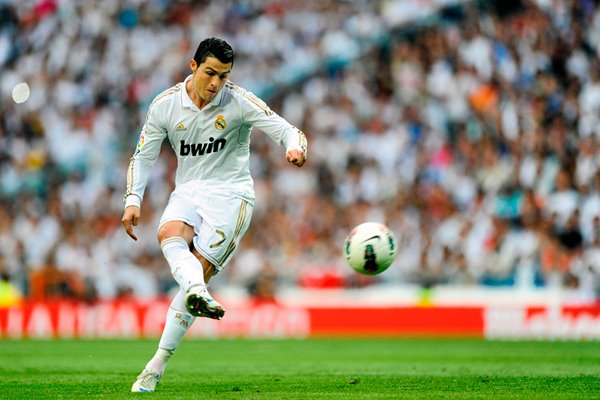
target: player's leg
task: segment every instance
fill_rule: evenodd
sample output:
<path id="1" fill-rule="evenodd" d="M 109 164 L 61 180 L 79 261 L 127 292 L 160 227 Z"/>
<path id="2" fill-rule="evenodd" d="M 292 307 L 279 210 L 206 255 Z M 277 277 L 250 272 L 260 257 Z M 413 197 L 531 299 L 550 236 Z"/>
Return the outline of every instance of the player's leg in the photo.
<path id="1" fill-rule="evenodd" d="M 188 202 L 184 201 L 174 192 L 162 217 L 157 237 L 164 255 L 171 269 L 173 276 L 180 285 L 180 289 L 170 305 L 157 351 L 138 377 L 131 388 L 131 392 L 153 392 L 160 380 L 171 357 L 179 345 L 185 334 L 196 318 L 186 310 L 185 299 L 188 289 L 197 285 L 205 286 L 204 269 L 199 259 L 191 252 L 189 244 L 196 233 L 190 224 L 201 222 L 195 220 L 196 214 Z"/>
<path id="2" fill-rule="evenodd" d="M 205 285 L 203 266 L 200 262 L 192 253 L 190 247 L 193 238 L 202 224 L 202 218 L 197 211 L 197 206 L 194 202 L 194 198 L 189 195 L 184 189 L 178 188 L 171 195 L 168 203 L 161 217 L 157 234 L 157 238 L 164 256 L 168 263 L 174 278 L 185 293 L 193 285 Z"/>
<path id="3" fill-rule="evenodd" d="M 190 244 L 195 235 L 194 228 L 185 222 L 177 220 L 172 220 L 164 223 L 159 227 L 157 236 L 162 252 L 170 267 L 172 275 L 179 285 L 182 290 L 186 293 L 191 286 L 200 285 L 205 285 L 204 274 L 204 267 L 198 259 L 190 250 Z"/>
<path id="4" fill-rule="evenodd" d="M 206 281 L 225 267 L 237 248 L 250 223 L 253 207 L 248 201 L 220 193 L 213 193 L 205 196 L 200 204 L 201 209 L 206 218 L 203 218 L 201 227 L 192 241 L 193 251 L 204 267 Z M 186 302 L 188 309 L 192 314 L 206 316 L 213 318 L 220 319 L 224 312 L 221 305 L 210 297 L 205 287 L 198 286 L 195 290 L 190 289 Z"/>
<path id="5" fill-rule="evenodd" d="M 186 293 L 185 306 L 189 313 L 193 315 L 217 319 L 221 319 L 225 312 L 224 308 L 210 295 L 207 289 L 206 282 L 213 274 L 215 270 L 214 266 L 208 261 L 196 250 L 192 251 L 189 244 L 195 234 L 194 229 L 189 225 L 181 221 L 172 220 L 162 224 L 158 232 L 158 237 L 163 253 L 169 264 L 172 274 L 182 290 Z"/>
<path id="6" fill-rule="evenodd" d="M 180 288 L 177 294 L 174 298 L 167 313 L 165 324 L 161 337 L 158 348 L 155 354 L 145 367 L 132 386 L 132 392 L 153 392 L 160 380 L 172 355 L 178 347 L 184 336 L 195 320 L 195 316 L 189 313 L 187 310 L 186 300 L 190 298 L 190 293 Z M 202 265 L 206 264 L 210 265 L 204 271 L 204 281 L 208 282 L 214 273 L 214 267 L 203 257 L 195 250 L 193 250 L 194 255 Z M 204 300 L 209 295 L 205 294 Z M 194 293 L 192 286 L 192 293 Z"/>
<path id="7" fill-rule="evenodd" d="M 156 353 L 146 365 L 144 369 L 132 386 L 132 392 L 153 392 L 165 371 L 168 362 L 179 345 L 185 334 L 196 318 L 187 312 L 184 303 L 186 293 L 181 288 L 174 298 L 167 312 L 165 324 Z"/>
<path id="8" fill-rule="evenodd" d="M 177 201 L 170 201 L 161 220 L 158 237 L 165 257 L 169 263 L 173 275 L 180 285 L 180 290 L 174 299 L 168 312 L 165 327 L 156 353 L 134 384 L 131 391 L 153 391 L 160 379 L 172 354 L 178 346 L 187 330 L 193 324 L 194 316 L 187 310 L 191 309 L 200 315 L 215 318 L 221 318 L 224 312 L 221 305 L 212 299 L 206 290 L 206 284 L 210 278 L 226 265 L 248 227 L 252 212 L 252 206 L 247 202 L 229 198 L 223 199 L 219 198 L 206 205 L 207 215 L 215 216 L 211 223 L 202 220 L 199 215 L 195 216 L 185 212 L 189 203 L 178 204 Z M 190 252 L 190 241 L 194 246 Z M 214 221 L 221 221 L 216 225 Z M 194 260 L 189 257 L 190 253 Z"/>
<path id="9" fill-rule="evenodd" d="M 199 284 L 190 287 L 187 292 L 185 299 L 185 304 L 186 308 L 192 315 L 205 317 L 219 320 L 223 317 L 225 310 L 222 305 L 213 298 L 208 291 L 207 286 Z M 202 265 L 204 273 L 204 281 L 207 282 L 214 274 L 216 270 L 214 266 L 195 249 L 193 249 L 192 252 Z"/>

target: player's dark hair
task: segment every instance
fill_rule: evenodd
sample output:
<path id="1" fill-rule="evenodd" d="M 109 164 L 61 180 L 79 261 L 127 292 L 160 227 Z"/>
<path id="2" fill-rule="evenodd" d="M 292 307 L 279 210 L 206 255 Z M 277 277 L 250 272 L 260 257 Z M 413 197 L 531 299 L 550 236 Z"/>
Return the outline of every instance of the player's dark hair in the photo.
<path id="1" fill-rule="evenodd" d="M 211 56 L 217 58 L 221 62 L 225 64 L 234 62 L 234 55 L 232 47 L 224 40 L 212 37 L 203 40 L 199 45 L 194 56 L 194 59 L 198 65 L 202 64 L 206 59 L 207 57 Z"/>

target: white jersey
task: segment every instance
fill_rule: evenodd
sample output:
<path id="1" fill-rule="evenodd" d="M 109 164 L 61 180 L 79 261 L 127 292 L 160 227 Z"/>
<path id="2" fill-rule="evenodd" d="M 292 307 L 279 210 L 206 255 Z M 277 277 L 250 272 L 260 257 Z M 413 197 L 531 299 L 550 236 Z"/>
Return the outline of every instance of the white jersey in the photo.
<path id="1" fill-rule="evenodd" d="M 307 152 L 307 142 L 303 133 L 274 112 L 261 100 L 253 94 L 228 81 L 214 99 L 201 110 L 191 100 L 185 88 L 190 75 L 185 80 L 159 94 L 149 106 L 145 123 L 141 132 L 136 150 L 129 163 L 125 206 L 141 205 L 150 170 L 157 160 L 163 140 L 167 137 L 176 154 L 178 161 L 175 182 L 177 186 L 193 181 L 211 190 L 218 190 L 241 198 L 251 203 L 254 201 L 254 187 L 249 168 L 250 146 L 250 136 L 253 126 L 264 132 L 277 143 L 287 149 L 298 149 Z"/>

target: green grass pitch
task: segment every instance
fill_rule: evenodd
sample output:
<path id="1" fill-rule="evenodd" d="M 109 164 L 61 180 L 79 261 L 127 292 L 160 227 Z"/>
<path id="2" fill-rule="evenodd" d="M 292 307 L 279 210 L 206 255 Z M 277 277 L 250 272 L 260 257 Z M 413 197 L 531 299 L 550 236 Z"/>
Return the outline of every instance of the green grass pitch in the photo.
<path id="1" fill-rule="evenodd" d="M 207 340 L 189 339 L 184 341 L 174 356 L 156 392 L 151 394 L 129 394 L 131 384 L 149 357 L 153 354 L 157 340 L 116 340 L 0 341 L 0 399 L 127 399 L 143 397 L 157 399 L 466 399 L 600 399 L 600 343 L 589 341 L 495 341 L 456 339 L 323 339 L 297 340 L 249 340 L 229 339 Z"/>

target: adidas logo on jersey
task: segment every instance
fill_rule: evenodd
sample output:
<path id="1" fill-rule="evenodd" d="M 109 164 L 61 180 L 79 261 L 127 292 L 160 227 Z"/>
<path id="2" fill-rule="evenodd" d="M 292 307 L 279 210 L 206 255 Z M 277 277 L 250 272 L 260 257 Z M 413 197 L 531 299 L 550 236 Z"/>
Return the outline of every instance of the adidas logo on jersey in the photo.
<path id="1" fill-rule="evenodd" d="M 179 123 L 176 127 L 175 130 L 176 132 L 181 131 L 186 131 L 187 129 L 183 123 Z"/>
<path id="2" fill-rule="evenodd" d="M 180 140 L 180 150 L 179 154 L 182 156 L 186 156 L 190 155 L 195 156 L 200 156 L 206 154 L 208 154 L 222 150 L 225 146 L 227 140 L 222 138 L 216 140 L 211 136 L 208 143 L 187 144 L 184 140 Z"/>

